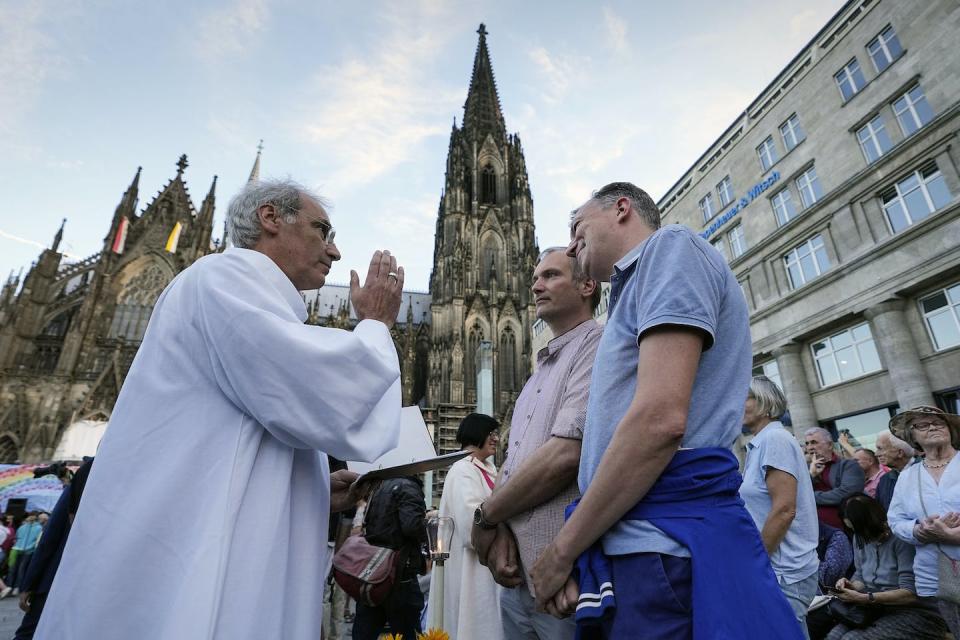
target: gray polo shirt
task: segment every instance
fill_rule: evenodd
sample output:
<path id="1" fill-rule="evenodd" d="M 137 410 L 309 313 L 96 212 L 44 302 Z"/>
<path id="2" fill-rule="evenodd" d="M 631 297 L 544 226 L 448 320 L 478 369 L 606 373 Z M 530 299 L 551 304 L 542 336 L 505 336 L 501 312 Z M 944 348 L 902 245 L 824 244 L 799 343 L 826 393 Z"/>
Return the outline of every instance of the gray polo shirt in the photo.
<path id="1" fill-rule="evenodd" d="M 639 342 L 647 330 L 664 325 L 684 325 L 702 330 L 706 337 L 692 393 L 683 448 L 721 447 L 731 448 L 741 429 L 743 410 L 751 376 L 752 351 L 746 302 L 738 283 L 722 256 L 707 242 L 682 225 L 669 225 L 654 233 L 618 261 L 612 274 L 608 318 L 599 346 L 592 374 L 579 477 L 580 492 L 586 492 L 619 422 L 625 414 L 636 391 Z M 609 556 L 651 551 L 689 557 L 687 549 L 647 521 L 621 521 L 603 536 L 603 548 Z"/>

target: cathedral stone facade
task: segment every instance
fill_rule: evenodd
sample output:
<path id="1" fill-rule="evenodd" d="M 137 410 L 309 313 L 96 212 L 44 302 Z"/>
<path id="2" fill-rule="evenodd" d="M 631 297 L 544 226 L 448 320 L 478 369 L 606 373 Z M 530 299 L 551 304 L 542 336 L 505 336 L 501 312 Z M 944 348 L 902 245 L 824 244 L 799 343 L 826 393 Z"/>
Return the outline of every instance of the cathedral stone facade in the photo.
<path id="1" fill-rule="evenodd" d="M 482 24 L 462 125 L 451 132 L 444 191 L 439 206 L 430 292 L 405 291 L 393 334 L 401 364 L 404 405 L 419 404 L 432 427 L 441 453 L 455 448 L 452 438 L 461 417 L 477 407 L 478 351 L 488 354 L 493 377 L 485 399 L 494 415 L 506 420 L 531 369 L 531 326 L 535 313 L 529 285 L 538 251 L 534 234 L 533 205 L 519 136 L 507 134 L 488 53 L 485 29 Z M 216 178 L 198 209 L 194 204 L 185 183 L 186 156 L 179 158 L 176 174 L 138 214 L 140 169 L 116 209 L 101 251 L 79 262 L 65 262 L 59 250 L 63 227 L 23 278 L 11 276 L 0 291 L 0 463 L 49 459 L 67 426 L 81 420 L 108 420 L 120 389 L 139 346 L 156 299 L 172 278 L 199 258 L 223 247 L 212 242 Z M 304 293 L 311 324 L 348 328 L 356 324 L 347 287 L 332 285 Z M 249 179 L 259 178 L 259 152 Z"/>
<path id="2" fill-rule="evenodd" d="M 139 170 L 116 209 L 101 252 L 78 262 L 65 263 L 59 249 L 63 228 L 57 234 L 50 249 L 44 250 L 20 284 L 19 277 L 10 277 L 0 293 L 0 462 L 42 460 L 50 456 L 65 428 L 78 419 L 107 420 L 140 343 L 156 299 L 173 277 L 211 249 L 216 177 L 199 209 L 195 208 L 183 177 L 188 161 L 183 155 L 177 164 L 177 173 L 138 216 Z"/>

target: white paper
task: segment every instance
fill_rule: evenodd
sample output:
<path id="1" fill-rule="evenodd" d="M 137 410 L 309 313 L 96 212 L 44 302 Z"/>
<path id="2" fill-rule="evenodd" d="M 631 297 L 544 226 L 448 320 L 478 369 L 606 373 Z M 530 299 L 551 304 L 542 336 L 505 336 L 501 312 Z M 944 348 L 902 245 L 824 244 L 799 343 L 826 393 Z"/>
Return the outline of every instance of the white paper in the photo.
<path id="1" fill-rule="evenodd" d="M 357 462 L 348 462 L 348 469 L 362 475 L 370 471 L 427 460 L 437 457 L 437 453 L 419 407 L 415 406 L 401 408 L 401 419 L 399 445 L 371 463 Z"/>

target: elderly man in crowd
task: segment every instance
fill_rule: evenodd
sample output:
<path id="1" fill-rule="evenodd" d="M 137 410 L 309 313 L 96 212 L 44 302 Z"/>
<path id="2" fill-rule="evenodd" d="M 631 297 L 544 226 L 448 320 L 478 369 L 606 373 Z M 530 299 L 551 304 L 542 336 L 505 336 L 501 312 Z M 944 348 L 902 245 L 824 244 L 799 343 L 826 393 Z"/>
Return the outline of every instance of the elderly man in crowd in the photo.
<path id="1" fill-rule="evenodd" d="M 862 492 L 865 484 L 864 472 L 856 460 L 840 458 L 835 451 L 833 438 L 828 430 L 818 427 L 808 429 L 805 433 L 806 452 L 810 457 L 809 471 L 813 484 L 819 520 L 825 524 L 842 530 L 844 526 L 840 517 L 838 508 L 843 499 L 852 494 Z"/>
<path id="2" fill-rule="evenodd" d="M 602 329 L 592 316 L 600 300 L 600 283 L 586 276 L 576 260 L 565 255 L 565 248 L 558 247 L 544 250 L 534 271 L 532 290 L 535 300 L 537 317 L 546 322 L 555 336 L 537 355 L 537 370 L 525 385 L 517 401 L 510 431 L 509 453 L 496 489 L 478 508 L 471 537 L 481 560 L 504 586 L 514 587 L 513 576 L 503 576 L 503 569 L 512 564 L 509 547 L 518 541 L 520 565 L 526 585 L 502 590 L 500 601 L 504 637 L 511 639 L 550 640 L 572 639 L 576 630 L 572 619 L 559 619 L 536 611 L 530 572 L 540 554 L 560 530 L 564 520 L 564 508 L 580 495 L 576 483 L 591 373 Z M 496 527 L 506 522 L 508 530 Z"/>
<path id="3" fill-rule="evenodd" d="M 876 439 L 876 452 L 879 462 L 890 469 L 879 479 L 875 496 L 885 510 L 889 509 L 897 481 L 901 472 L 914 461 L 915 451 L 910 444 L 888 432 L 882 432 Z"/>
<path id="4" fill-rule="evenodd" d="M 648 194 L 631 183 L 611 183 L 598 191 L 572 215 L 569 255 L 576 258 L 589 277 L 611 282 L 608 318 L 593 368 L 578 481 L 583 496 L 554 540 L 545 549 L 531 571 L 537 603 L 558 616 L 576 611 L 577 626 L 596 625 L 604 638 L 680 639 L 695 637 L 800 639 L 803 635 L 781 591 L 756 528 L 737 493 L 741 477 L 731 447 L 740 431 L 752 364 L 748 312 L 736 278 L 721 255 L 697 234 L 679 224 L 660 228 L 660 212 Z"/>
<path id="5" fill-rule="evenodd" d="M 398 313 L 404 273 L 390 252 L 375 252 L 362 288 L 356 273 L 351 272 L 351 300 L 360 322 L 353 331 L 305 325 L 307 313 L 300 291 L 321 287 L 339 254 L 325 203 L 295 182 L 280 180 L 250 183 L 231 201 L 227 214 L 228 235 L 236 247 L 203 258 L 177 276 L 159 298 L 142 343 L 118 399 L 36 634 L 41 638 L 110 640 L 268 638 L 315 640 L 320 634 L 320 604 L 328 566 L 327 527 L 329 513 L 351 505 L 347 488 L 356 475 L 344 470 L 330 476 L 326 455 L 369 462 L 396 445 L 399 434 L 400 395 L 398 358 L 389 330 Z"/>

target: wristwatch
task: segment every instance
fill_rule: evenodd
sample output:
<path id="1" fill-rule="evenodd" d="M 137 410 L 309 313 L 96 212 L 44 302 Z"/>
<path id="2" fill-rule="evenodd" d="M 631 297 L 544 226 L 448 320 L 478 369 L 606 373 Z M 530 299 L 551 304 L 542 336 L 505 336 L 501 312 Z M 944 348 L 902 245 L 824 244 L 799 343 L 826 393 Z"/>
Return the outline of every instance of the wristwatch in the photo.
<path id="1" fill-rule="evenodd" d="M 484 518 L 483 511 L 483 503 L 474 511 L 474 525 L 484 530 L 491 530 L 497 528 L 497 524 L 491 523 Z"/>
<path id="2" fill-rule="evenodd" d="M 868 602 L 872 604 L 875 603 L 875 596 L 873 592 L 870 592 L 866 595 L 868 595 Z"/>

